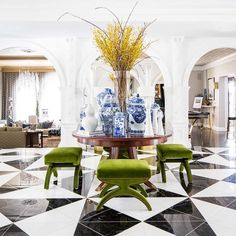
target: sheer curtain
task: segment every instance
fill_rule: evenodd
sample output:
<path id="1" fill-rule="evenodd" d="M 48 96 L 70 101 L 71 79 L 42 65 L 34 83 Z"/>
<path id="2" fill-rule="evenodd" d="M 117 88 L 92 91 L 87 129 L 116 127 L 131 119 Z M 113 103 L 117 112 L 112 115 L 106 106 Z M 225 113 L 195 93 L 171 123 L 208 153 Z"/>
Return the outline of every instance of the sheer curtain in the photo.
<path id="1" fill-rule="evenodd" d="M 15 120 L 17 121 L 19 120 L 28 122 L 28 119 L 29 115 L 36 115 L 36 93 L 37 95 L 36 88 L 36 73 L 26 72 L 20 72 L 17 80 L 15 86 L 16 86 L 15 101 Z"/>
<path id="2" fill-rule="evenodd" d="M 11 77 L 11 73 L 6 73 L 7 75 L 6 81 L 12 79 L 10 84 L 9 86 L 9 82 L 6 87 L 5 99 L 3 104 L 7 114 L 7 110 L 8 98 L 9 96 L 13 97 L 13 117 L 14 121 L 24 121 L 28 122 L 28 117 L 31 115 L 37 115 L 41 122 L 43 116 L 43 120 L 58 121 L 61 119 L 61 112 L 60 89 L 60 85 L 59 80 L 55 72 L 41 73 L 36 73 L 27 71 L 18 73 L 14 78 L 14 81 Z M 43 110 L 47 110 L 47 115 L 46 117 L 42 115 Z"/>
<path id="3" fill-rule="evenodd" d="M 41 79 L 40 77 L 39 84 L 39 114 L 41 119 L 44 120 L 48 120 L 58 122 L 61 118 L 61 108 L 60 89 L 60 85 L 59 80 L 56 74 L 57 73 L 48 72 L 50 73 L 43 73 L 43 75 Z M 43 111 L 47 110 L 47 114 L 46 116 L 42 114 Z"/>

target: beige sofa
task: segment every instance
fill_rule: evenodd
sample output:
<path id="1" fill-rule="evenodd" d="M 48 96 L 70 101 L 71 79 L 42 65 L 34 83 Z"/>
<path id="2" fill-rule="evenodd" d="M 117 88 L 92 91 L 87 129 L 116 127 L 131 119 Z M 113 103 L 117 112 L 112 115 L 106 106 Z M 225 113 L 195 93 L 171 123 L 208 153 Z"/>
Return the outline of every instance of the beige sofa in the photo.
<path id="1" fill-rule="evenodd" d="M 26 147 L 26 132 L 23 131 L 22 128 L 14 127 L 0 127 L 0 148 L 15 148 Z"/>

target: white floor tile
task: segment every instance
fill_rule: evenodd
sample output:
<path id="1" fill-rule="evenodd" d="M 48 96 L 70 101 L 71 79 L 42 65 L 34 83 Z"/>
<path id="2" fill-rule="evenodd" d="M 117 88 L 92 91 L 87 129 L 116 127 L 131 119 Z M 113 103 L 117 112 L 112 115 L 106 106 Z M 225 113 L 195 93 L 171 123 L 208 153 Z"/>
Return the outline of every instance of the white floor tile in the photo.
<path id="1" fill-rule="evenodd" d="M 154 157 L 155 159 L 155 155 L 149 154 L 138 154 L 137 157 L 139 159 L 144 159 L 152 157 Z"/>
<path id="2" fill-rule="evenodd" d="M 97 179 L 96 175 L 95 174 L 93 181 L 92 179 L 92 183 L 88 194 L 87 197 L 90 197 L 98 195 L 100 192 L 94 190 L 101 184 L 101 181 Z"/>
<path id="3" fill-rule="evenodd" d="M 213 229 L 217 236 L 235 236 L 236 234 L 236 226 L 235 222 L 236 216 L 236 211 L 229 208 L 223 207 L 210 203 L 195 199 L 192 199 L 195 205 L 206 220 L 212 229 Z"/>
<path id="4" fill-rule="evenodd" d="M 136 236 L 140 235 L 145 236 L 150 236 L 154 235 L 163 236 L 171 236 L 175 235 L 170 233 L 153 226 L 144 222 L 142 222 L 124 231 L 117 235 L 118 236 Z"/>
<path id="5" fill-rule="evenodd" d="M 227 166 L 231 167 L 235 167 L 236 169 L 236 162 L 234 161 L 229 161 L 222 157 L 216 154 L 214 154 L 209 156 L 208 156 L 199 160 L 199 162 L 202 162 L 215 164 Z"/>
<path id="6" fill-rule="evenodd" d="M 229 148 L 219 147 L 206 147 L 207 149 L 215 153 L 219 153 L 224 151 L 229 150 Z"/>
<path id="7" fill-rule="evenodd" d="M 235 173 L 236 173 L 236 169 L 191 169 L 192 175 L 195 175 L 204 177 L 218 180 L 222 180 Z"/>
<path id="8" fill-rule="evenodd" d="M 16 168 L 4 163 L 0 163 L 0 171 L 20 171 L 20 170 Z"/>
<path id="9" fill-rule="evenodd" d="M 84 167 L 91 169 L 96 170 L 101 158 L 101 156 L 93 156 L 91 157 L 85 158 L 81 160 L 81 166 Z"/>
<path id="10" fill-rule="evenodd" d="M 82 154 L 84 155 L 82 156 L 96 156 L 100 154 L 95 153 L 91 151 L 92 152 L 86 151 L 83 150 Z"/>
<path id="11" fill-rule="evenodd" d="M 21 160 L 25 158 L 25 155 L 16 155 L 18 156 L 10 155 L 3 155 L 5 156 L 0 156 L 0 161 L 3 162 L 13 161 L 17 160 Z"/>
<path id="12" fill-rule="evenodd" d="M 4 226 L 8 225 L 12 223 L 12 221 L 11 221 L 5 216 L 1 213 L 0 214 L 0 228 Z"/>
<path id="13" fill-rule="evenodd" d="M 166 183 L 163 183 L 160 174 L 152 176 L 150 179 L 151 182 L 158 188 L 163 189 L 167 191 L 173 192 L 184 196 L 188 196 L 186 192 L 171 171 L 166 171 L 166 176 L 167 180 Z"/>
<path id="14" fill-rule="evenodd" d="M 25 169 L 26 170 L 30 170 L 38 168 L 45 167 L 44 161 L 44 157 L 43 157 L 39 159 Z"/>
<path id="15" fill-rule="evenodd" d="M 0 176 L 0 186 L 4 185 L 6 183 L 19 174 L 19 172 L 11 172 L 13 173 L 5 174 Z M 1 193 L 0 195 L 1 197 Z"/>
<path id="16" fill-rule="evenodd" d="M 62 207 L 57 208 L 53 210 L 28 218 L 24 220 L 16 222 L 15 224 L 24 231 L 31 236 L 54 235 L 55 231 L 65 230 L 68 226 L 69 224 L 70 226 L 74 225 L 73 229 L 75 229 L 79 220 L 81 212 L 83 208 L 85 199 L 77 202 L 75 202 Z"/>
<path id="17" fill-rule="evenodd" d="M 10 198 L 15 199 L 26 198 L 24 199 L 35 198 L 83 198 L 81 195 L 77 194 L 63 188 L 61 188 L 55 185 L 51 185 L 49 189 L 47 190 L 44 189 L 42 184 L 37 186 L 34 186 L 32 187 L 14 191 L 2 194 L 0 194 L 0 199 L 6 199 Z"/>
<path id="18" fill-rule="evenodd" d="M 133 197 L 126 198 L 120 197 L 118 198 L 114 198 L 109 201 L 105 204 L 106 206 L 116 210 L 132 217 L 141 221 L 144 221 L 149 218 L 157 214 L 186 199 L 185 197 L 175 197 L 151 198 L 147 198 L 148 201 L 152 207 L 152 211 L 148 211 L 146 207 L 142 202 L 137 199 Z M 101 198 L 90 198 L 94 201 L 99 202 Z"/>
<path id="19" fill-rule="evenodd" d="M 48 234 L 47 236 L 74 236 L 75 231 L 77 226 L 77 224 L 70 224 L 66 226 L 62 229 L 58 229 L 58 230 L 55 228 L 54 232 Z"/>
<path id="20" fill-rule="evenodd" d="M 224 197 L 236 197 L 236 184 L 222 181 L 220 181 L 201 191 L 194 195 L 193 197 Z"/>

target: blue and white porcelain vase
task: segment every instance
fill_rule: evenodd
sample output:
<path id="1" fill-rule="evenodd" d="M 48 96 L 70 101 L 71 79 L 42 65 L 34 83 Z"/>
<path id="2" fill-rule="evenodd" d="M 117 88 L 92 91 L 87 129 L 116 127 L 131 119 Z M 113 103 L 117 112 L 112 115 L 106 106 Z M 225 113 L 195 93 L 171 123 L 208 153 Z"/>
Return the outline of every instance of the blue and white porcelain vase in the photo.
<path id="1" fill-rule="evenodd" d="M 85 117 L 86 117 L 86 113 L 85 112 L 86 106 L 82 107 L 82 108 L 80 112 L 80 117 L 79 130 L 84 130 L 84 127 L 82 126 L 82 122 Z"/>
<path id="2" fill-rule="evenodd" d="M 116 102 L 115 96 L 111 89 L 106 88 L 104 92 L 100 93 L 97 97 L 98 105 L 99 103 L 100 108 L 99 112 L 102 124 L 103 132 L 107 135 L 112 135 L 113 131 L 113 117 L 115 114 L 115 113 L 119 111 L 119 108 Z"/>
<path id="3" fill-rule="evenodd" d="M 151 118 L 152 122 L 153 130 L 154 135 L 157 135 L 159 133 L 158 124 L 158 112 L 160 109 L 160 108 L 159 104 L 158 104 L 154 102 L 154 103 L 151 108 Z"/>
<path id="4" fill-rule="evenodd" d="M 144 100 L 138 94 L 135 96 L 133 96 L 129 99 L 128 104 L 127 115 L 128 129 L 128 133 L 132 135 L 143 135 L 145 131 L 146 114 L 146 110 Z"/>
<path id="5" fill-rule="evenodd" d="M 125 120 L 126 122 L 125 118 L 126 119 L 122 112 L 116 112 L 114 117 L 113 115 L 113 136 L 116 137 L 125 137 L 126 131 Z"/>
<path id="6" fill-rule="evenodd" d="M 102 92 L 98 94 L 96 100 L 97 98 L 97 102 L 100 108 L 103 106 L 105 96 L 108 94 L 112 96 L 114 95 L 115 96 L 111 89 L 109 88 L 105 88 L 103 92 L 102 90 Z"/>
<path id="7" fill-rule="evenodd" d="M 82 127 L 83 127 L 85 131 L 92 132 L 94 132 L 96 129 L 98 124 L 98 120 L 95 118 L 95 114 L 93 106 L 90 104 L 89 104 L 86 109 L 85 112 L 86 116 L 83 118 L 82 123 Z"/>

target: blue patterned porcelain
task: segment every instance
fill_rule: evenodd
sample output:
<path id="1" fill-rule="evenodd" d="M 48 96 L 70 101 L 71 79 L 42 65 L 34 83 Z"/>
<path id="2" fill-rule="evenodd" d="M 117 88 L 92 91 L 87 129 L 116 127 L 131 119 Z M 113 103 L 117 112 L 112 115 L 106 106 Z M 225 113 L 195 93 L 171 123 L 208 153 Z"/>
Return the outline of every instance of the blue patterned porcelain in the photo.
<path id="1" fill-rule="evenodd" d="M 82 122 L 85 117 L 86 117 L 86 113 L 85 112 L 86 106 L 82 108 L 80 112 L 80 128 L 78 129 L 83 130 L 85 130 L 83 126 L 82 127 Z"/>
<path id="2" fill-rule="evenodd" d="M 102 107 L 104 102 L 104 100 L 106 96 L 107 95 L 108 95 L 115 98 L 115 96 L 111 89 L 109 88 L 105 88 L 105 90 L 98 94 L 97 97 L 97 101 L 99 106 Z"/>
<path id="3" fill-rule="evenodd" d="M 97 96 L 97 100 L 100 107 L 99 113 L 102 124 L 103 132 L 107 135 L 111 135 L 113 132 L 113 117 L 115 113 L 119 111 L 119 108 L 116 102 L 115 101 L 115 96 L 111 89 L 106 88 L 104 92 L 101 93 Z"/>
<path id="4" fill-rule="evenodd" d="M 127 115 L 128 129 L 128 133 L 132 135 L 143 135 L 145 131 L 146 114 L 146 110 L 144 100 L 138 94 L 135 96 L 133 96 L 129 99 L 128 104 Z"/>
<path id="5" fill-rule="evenodd" d="M 154 109 L 159 110 L 160 110 L 160 105 L 158 103 L 154 102 L 151 107 L 151 119 L 153 123 L 153 111 Z"/>
<path id="6" fill-rule="evenodd" d="M 125 117 L 122 112 L 116 112 L 114 117 L 113 115 L 113 136 L 116 137 L 124 137 L 126 132 L 125 131 Z"/>

